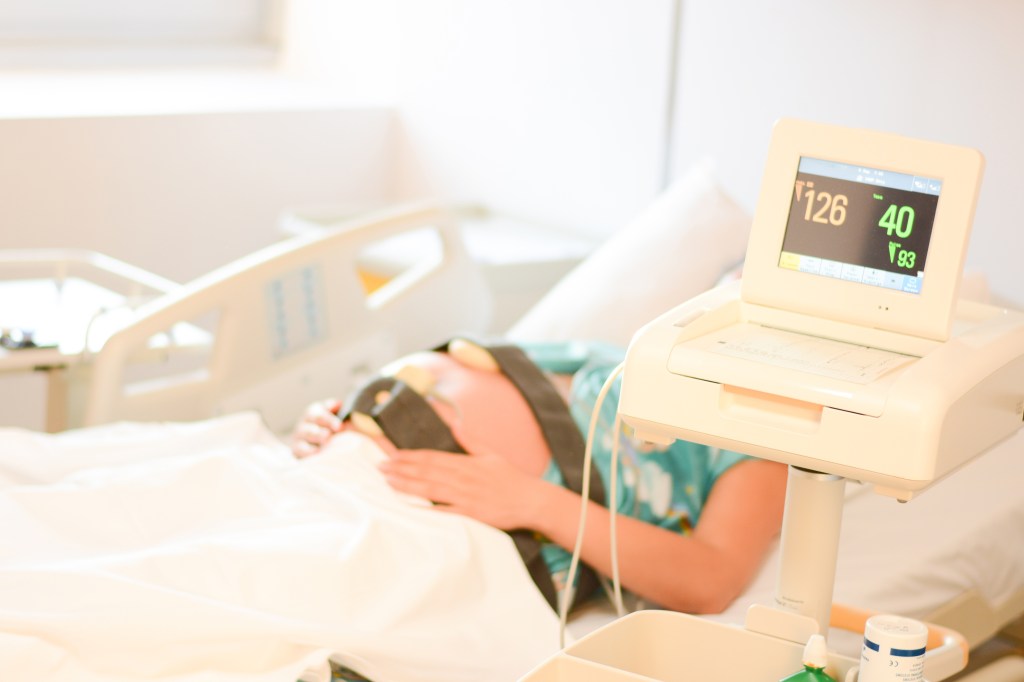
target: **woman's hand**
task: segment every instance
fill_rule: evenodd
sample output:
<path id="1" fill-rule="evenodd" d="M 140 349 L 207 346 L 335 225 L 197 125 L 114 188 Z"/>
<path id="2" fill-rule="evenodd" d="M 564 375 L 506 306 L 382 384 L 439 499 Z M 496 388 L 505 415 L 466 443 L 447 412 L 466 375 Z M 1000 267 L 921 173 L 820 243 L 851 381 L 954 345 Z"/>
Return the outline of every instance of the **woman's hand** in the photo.
<path id="1" fill-rule="evenodd" d="M 531 527 L 538 509 L 536 503 L 538 496 L 533 494 L 538 486 L 547 485 L 544 481 L 515 467 L 503 455 L 473 447 L 457 432 L 456 437 L 470 453 L 465 455 L 433 450 L 396 450 L 379 467 L 390 485 L 397 491 L 423 497 L 441 505 L 439 508 L 467 516 L 502 530 Z"/>
<path id="2" fill-rule="evenodd" d="M 316 454 L 334 434 L 342 430 L 342 422 L 338 415 L 342 405 L 341 401 L 336 399 L 328 399 L 313 403 L 306 409 L 295 428 L 292 437 L 291 449 L 295 457 L 301 458 Z"/>

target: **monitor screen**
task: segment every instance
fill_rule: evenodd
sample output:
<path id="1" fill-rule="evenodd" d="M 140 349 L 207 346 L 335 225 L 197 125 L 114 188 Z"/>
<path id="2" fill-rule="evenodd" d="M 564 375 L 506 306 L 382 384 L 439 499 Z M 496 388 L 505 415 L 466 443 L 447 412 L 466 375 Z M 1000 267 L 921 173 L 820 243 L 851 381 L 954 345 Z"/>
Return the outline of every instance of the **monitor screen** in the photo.
<path id="1" fill-rule="evenodd" d="M 800 157 L 779 263 L 782 268 L 914 294 L 921 294 L 928 250 L 942 182 L 937 179 L 808 157 Z"/>

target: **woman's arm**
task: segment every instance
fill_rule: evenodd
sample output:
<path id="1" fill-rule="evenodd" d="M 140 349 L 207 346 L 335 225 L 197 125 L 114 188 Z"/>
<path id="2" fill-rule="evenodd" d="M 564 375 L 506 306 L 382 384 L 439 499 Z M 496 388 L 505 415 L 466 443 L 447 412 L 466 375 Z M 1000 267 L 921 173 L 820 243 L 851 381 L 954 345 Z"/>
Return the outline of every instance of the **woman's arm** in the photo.
<path id="1" fill-rule="evenodd" d="M 621 515 L 617 519 L 620 573 L 624 587 L 664 607 L 694 613 L 719 613 L 741 592 L 755 574 L 780 527 L 785 493 L 786 466 L 761 460 L 747 460 L 730 467 L 715 483 L 694 532 L 687 536 Z M 380 467 L 394 488 L 439 502 L 444 509 L 469 516 L 501 529 L 531 528 L 571 551 L 576 540 L 581 498 L 568 490 L 514 468 L 502 456 L 468 447 L 474 454 L 464 456 L 425 450 L 397 451 Z M 611 514 L 602 506 L 590 503 L 582 553 L 583 560 L 602 573 L 611 573 L 609 530 Z"/>
<path id="2" fill-rule="evenodd" d="M 759 460 L 747 460 L 730 467 L 716 482 L 692 534 L 685 535 L 621 515 L 616 518 L 620 574 L 623 585 L 640 596 L 666 608 L 693 613 L 718 613 L 725 609 L 742 591 L 755 575 L 781 526 L 786 480 L 785 465 Z M 580 498 L 571 492 L 549 484 L 540 494 L 531 527 L 570 551 L 576 539 Z M 611 513 L 602 506 L 590 503 L 581 558 L 600 572 L 610 576 L 611 562 L 609 531 Z"/>

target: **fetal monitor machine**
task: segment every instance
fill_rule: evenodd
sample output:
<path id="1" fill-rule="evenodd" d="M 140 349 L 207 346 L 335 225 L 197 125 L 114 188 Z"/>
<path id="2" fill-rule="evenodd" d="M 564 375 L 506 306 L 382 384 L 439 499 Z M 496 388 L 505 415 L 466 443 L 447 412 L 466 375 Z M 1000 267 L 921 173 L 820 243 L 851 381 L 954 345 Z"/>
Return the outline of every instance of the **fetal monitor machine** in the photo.
<path id="1" fill-rule="evenodd" d="M 625 422 L 649 437 L 690 439 L 873 484 L 878 492 L 905 500 L 1020 428 L 1024 409 L 1024 331 L 1021 314 L 956 298 L 983 166 L 982 156 L 974 150 L 876 133 L 786 120 L 776 124 L 740 284 L 698 296 L 652 322 L 634 337 L 626 363 L 620 411 Z"/>
<path id="2" fill-rule="evenodd" d="M 790 465 L 775 603 L 751 608 L 744 628 L 729 628 L 680 614 L 659 614 L 659 631 L 699 640 L 708 657 L 750 658 L 749 679 L 776 680 L 799 666 L 800 646 L 811 633 L 827 634 L 845 481 L 861 481 L 879 493 L 905 502 L 1021 428 L 1024 417 L 1024 314 L 957 298 L 984 161 L 973 149 L 794 120 L 782 120 L 775 124 L 741 281 L 711 290 L 661 315 L 636 333 L 627 351 L 619 409 L 622 420 L 642 438 L 657 442 L 687 439 Z M 692 648 L 672 679 L 717 679 Z M 601 651 L 611 651 L 629 639 L 627 617 L 611 625 Z M 928 666 L 928 680 L 942 679 L 964 665 L 953 656 Z M 833 657 L 833 668 L 841 680 L 857 679 L 856 661 Z"/>

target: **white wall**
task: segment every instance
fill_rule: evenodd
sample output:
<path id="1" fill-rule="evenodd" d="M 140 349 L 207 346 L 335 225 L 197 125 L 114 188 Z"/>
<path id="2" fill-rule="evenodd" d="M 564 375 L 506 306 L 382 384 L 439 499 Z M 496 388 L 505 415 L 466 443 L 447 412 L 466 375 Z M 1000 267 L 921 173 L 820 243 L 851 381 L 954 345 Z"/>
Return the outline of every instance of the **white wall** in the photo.
<path id="1" fill-rule="evenodd" d="M 1020 41 L 1020 27 L 1024 25 L 1024 4 L 1008 0 L 961 2 L 954 0 L 861 0 L 854 2 L 727 0 L 689 0 L 684 3 L 673 160 L 676 174 L 704 155 L 717 157 L 723 182 L 740 201 L 753 211 L 773 120 L 788 116 L 885 131 L 979 148 L 987 158 L 987 168 L 977 211 L 967 268 L 986 272 L 995 293 L 1024 306 L 1024 230 L 1019 229 L 1017 205 L 1024 174 L 1024 135 L 1020 134 L 1024 113 L 1024 41 Z"/>
<path id="2" fill-rule="evenodd" d="M 1014 27 L 1024 23 L 1024 6 L 1009 0 L 968 3 L 938 0 L 761 3 L 756 0 L 683 0 L 673 137 L 667 136 L 675 0 L 487 0 L 292 0 L 285 35 L 287 72 L 330 88 L 335 106 L 289 106 L 284 93 L 272 108 L 155 115 L 156 109 L 123 116 L 31 117 L 8 109 L 27 98 L 20 93 L 0 105 L 0 188 L 0 246 L 79 246 L 102 250 L 176 279 L 186 279 L 278 237 L 275 218 L 281 207 L 314 203 L 371 204 L 426 196 L 477 201 L 531 220 L 601 237 L 630 220 L 661 188 L 668 145 L 674 175 L 703 155 L 717 157 L 726 187 L 753 211 L 772 122 L 780 116 L 797 116 L 976 146 L 989 158 L 968 267 L 987 270 L 998 293 L 1021 301 L 1021 277 L 1015 255 L 1024 252 L 1024 232 L 1012 229 L 1013 201 L 1024 137 L 1017 134 L 1024 96 L 1015 86 L 1024 74 L 1024 42 L 1017 41 Z M 353 110 L 342 102 L 374 102 L 374 108 Z M 81 89 L 72 95 L 80 109 L 91 93 Z M 153 93 L 129 91 L 140 101 L 153 99 Z"/>
<path id="3" fill-rule="evenodd" d="M 189 279 L 280 237 L 276 217 L 284 207 L 314 204 L 369 205 L 427 197 L 474 201 L 537 222 L 601 237 L 630 220 L 663 186 L 674 0 L 558 0 L 376 0 L 291 0 L 283 32 L 287 47 L 282 63 L 287 78 L 327 90 L 326 105 L 291 88 L 263 88 L 258 97 L 216 96 L 238 80 L 254 91 L 252 75 L 163 74 L 93 75 L 53 80 L 20 74 L 0 74 L 0 86 L 11 96 L 0 102 L 0 248 L 59 246 L 95 249 L 179 281 Z"/>
<path id="4" fill-rule="evenodd" d="M 99 251 L 182 282 L 280 238 L 277 216 L 285 206 L 328 201 L 382 201 L 392 172 L 392 116 L 387 111 L 280 111 L 0 120 L 0 248 L 75 247 Z"/>
<path id="5" fill-rule="evenodd" d="M 398 96 L 402 139 L 398 196 L 439 196 L 483 202 L 498 210 L 546 224 L 600 237 L 623 225 L 661 189 L 668 99 L 673 0 L 652 0 L 640 3 L 629 0 L 487 0 L 397 0 L 394 16 L 400 27 Z"/>

